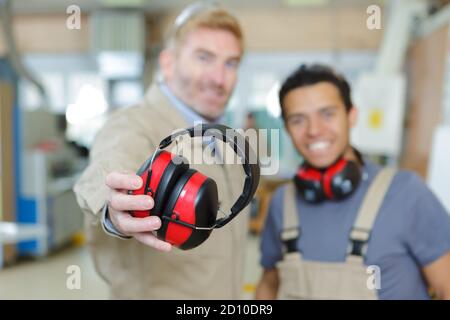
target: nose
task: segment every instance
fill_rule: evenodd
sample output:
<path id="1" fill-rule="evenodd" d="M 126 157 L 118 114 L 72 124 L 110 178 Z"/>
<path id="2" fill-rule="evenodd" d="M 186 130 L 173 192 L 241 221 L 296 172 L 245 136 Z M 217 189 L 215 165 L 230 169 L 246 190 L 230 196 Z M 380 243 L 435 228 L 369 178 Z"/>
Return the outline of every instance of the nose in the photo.
<path id="1" fill-rule="evenodd" d="M 319 135 L 321 131 L 321 124 L 319 119 L 311 118 L 308 124 L 307 131 L 308 135 L 311 137 L 315 137 Z"/>
<path id="2" fill-rule="evenodd" d="M 224 86 L 225 82 L 226 72 L 225 67 L 222 65 L 216 65 L 211 74 L 211 78 L 215 85 L 220 87 Z"/>

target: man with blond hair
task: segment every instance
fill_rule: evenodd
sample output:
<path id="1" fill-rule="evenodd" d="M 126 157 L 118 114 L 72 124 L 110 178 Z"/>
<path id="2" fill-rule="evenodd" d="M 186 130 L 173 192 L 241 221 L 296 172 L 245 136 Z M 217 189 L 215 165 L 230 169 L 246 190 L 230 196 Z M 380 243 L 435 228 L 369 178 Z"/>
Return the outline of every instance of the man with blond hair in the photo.
<path id="1" fill-rule="evenodd" d="M 91 151 L 90 164 L 74 188 L 80 206 L 86 215 L 88 243 L 98 272 L 110 286 L 112 298 L 177 299 L 239 299 L 242 287 L 245 240 L 247 228 L 247 213 L 240 214 L 233 222 L 213 233 L 207 241 L 198 247 L 187 251 L 182 251 L 155 237 L 152 232 L 161 227 L 161 220 L 156 216 L 141 218 L 132 217 L 128 212 L 132 210 L 150 210 L 154 205 L 153 197 L 146 195 L 130 195 L 125 190 L 138 190 L 144 182 L 135 172 L 157 147 L 161 139 L 178 129 L 190 127 L 196 123 L 216 123 L 220 121 L 236 83 L 238 67 L 243 51 L 243 36 L 238 21 L 228 12 L 216 6 L 194 4 L 185 9 L 177 18 L 167 40 L 165 47 L 159 56 L 160 76 L 150 87 L 143 101 L 138 105 L 116 113 L 109 120 L 96 138 Z M 239 164 L 226 166 L 197 164 L 192 166 L 217 182 L 222 208 L 230 208 L 241 192 L 244 174 Z M 193 146 L 202 151 L 202 144 Z"/>

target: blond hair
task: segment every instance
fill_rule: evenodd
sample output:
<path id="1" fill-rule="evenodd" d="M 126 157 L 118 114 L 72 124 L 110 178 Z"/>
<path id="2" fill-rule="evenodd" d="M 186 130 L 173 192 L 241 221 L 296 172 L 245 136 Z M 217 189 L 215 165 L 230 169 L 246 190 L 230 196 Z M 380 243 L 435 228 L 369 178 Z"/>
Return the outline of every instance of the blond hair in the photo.
<path id="1" fill-rule="evenodd" d="M 220 30 L 226 30 L 233 34 L 238 39 L 242 52 L 244 49 L 243 34 L 238 20 L 227 11 L 217 7 L 197 7 L 190 11 L 188 6 L 188 9 L 182 12 L 177 18 L 166 40 L 166 47 L 175 47 L 183 42 L 189 33 L 198 28 L 202 27 Z"/>

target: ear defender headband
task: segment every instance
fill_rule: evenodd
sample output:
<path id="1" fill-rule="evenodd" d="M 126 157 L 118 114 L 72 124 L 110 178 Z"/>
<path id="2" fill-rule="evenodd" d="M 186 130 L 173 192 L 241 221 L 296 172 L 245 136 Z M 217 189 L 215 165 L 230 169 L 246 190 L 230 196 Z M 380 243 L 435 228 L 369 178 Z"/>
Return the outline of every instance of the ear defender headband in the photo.
<path id="1" fill-rule="evenodd" d="M 144 180 L 144 185 L 138 190 L 128 192 L 139 196 L 143 194 L 152 196 L 154 200 L 154 207 L 148 211 L 133 211 L 129 212 L 135 217 L 143 217 L 155 215 L 161 218 L 162 226 L 156 233 L 157 237 L 174 245 L 184 250 L 195 248 L 206 240 L 210 235 L 213 229 L 222 227 L 228 223 L 243 209 L 248 205 L 253 198 L 259 182 L 260 170 L 256 155 L 245 138 L 235 130 L 223 125 L 211 124 L 202 124 L 179 131 L 163 139 L 154 153 L 140 168 L 136 173 Z M 219 209 L 218 191 L 216 181 L 189 167 L 187 159 L 164 150 L 178 137 L 186 134 L 192 138 L 197 137 L 213 136 L 230 145 L 241 160 L 246 175 L 242 193 L 232 206 L 228 215 L 216 220 Z"/>
<path id="2" fill-rule="evenodd" d="M 200 13 L 204 11 L 218 9 L 220 9 L 220 5 L 216 2 L 207 1 L 209 2 L 201 1 L 200 1 L 192 4 L 188 6 L 184 9 L 182 11 L 176 18 L 174 24 L 175 28 L 178 29 L 185 24 L 191 19 Z"/>
<path id="3" fill-rule="evenodd" d="M 356 162 L 345 159 L 341 155 L 335 163 L 324 169 L 318 169 L 311 166 L 305 162 L 300 167 L 294 178 L 294 181 L 303 199 L 308 202 L 315 203 L 319 203 L 328 200 L 343 200 L 352 194 L 357 188 L 360 182 L 362 175 L 360 167 Z M 362 164 L 364 163 L 361 155 L 358 150 L 354 149 L 358 159 Z"/>

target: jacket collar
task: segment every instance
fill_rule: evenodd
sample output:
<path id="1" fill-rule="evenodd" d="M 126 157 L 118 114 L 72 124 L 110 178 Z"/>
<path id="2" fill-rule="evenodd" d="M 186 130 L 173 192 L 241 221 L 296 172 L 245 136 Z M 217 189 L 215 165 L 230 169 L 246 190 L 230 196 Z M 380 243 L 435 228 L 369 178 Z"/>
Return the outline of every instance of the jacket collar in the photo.
<path id="1" fill-rule="evenodd" d="M 185 128 L 191 125 L 183 118 L 175 107 L 171 103 L 167 97 L 162 93 L 160 88 L 157 83 L 153 83 L 149 88 L 146 93 L 144 98 L 146 106 L 150 107 L 155 114 L 155 116 L 170 124 L 172 128 Z"/>

